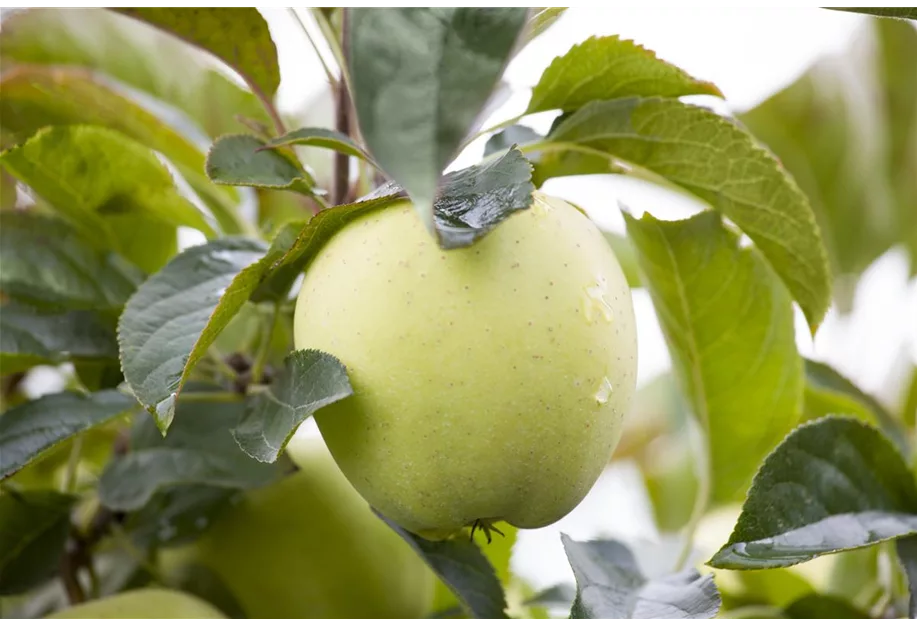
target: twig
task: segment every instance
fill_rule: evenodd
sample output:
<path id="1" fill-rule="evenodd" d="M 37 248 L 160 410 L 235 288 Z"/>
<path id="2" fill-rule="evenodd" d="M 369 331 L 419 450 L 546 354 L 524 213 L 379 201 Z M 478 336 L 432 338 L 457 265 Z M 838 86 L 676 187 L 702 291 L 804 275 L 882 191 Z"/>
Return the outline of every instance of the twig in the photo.
<path id="1" fill-rule="evenodd" d="M 333 204 L 337 205 L 346 203 L 349 189 L 349 176 L 350 156 L 343 153 L 337 152 L 334 158 Z M 347 136 L 351 136 L 350 125 L 350 111 L 351 105 L 349 91 L 345 82 L 340 81 L 335 88 L 336 104 L 336 129 Z M 346 45 L 348 22 L 346 10 L 342 15 L 341 27 L 342 55 L 346 55 Z"/>
<path id="2" fill-rule="evenodd" d="M 67 542 L 67 546 L 61 557 L 59 568 L 60 577 L 66 593 L 68 600 L 71 605 L 82 603 L 86 600 L 86 596 L 78 579 L 77 574 L 79 566 L 79 561 L 77 541 L 72 538 L 68 538 Z"/>

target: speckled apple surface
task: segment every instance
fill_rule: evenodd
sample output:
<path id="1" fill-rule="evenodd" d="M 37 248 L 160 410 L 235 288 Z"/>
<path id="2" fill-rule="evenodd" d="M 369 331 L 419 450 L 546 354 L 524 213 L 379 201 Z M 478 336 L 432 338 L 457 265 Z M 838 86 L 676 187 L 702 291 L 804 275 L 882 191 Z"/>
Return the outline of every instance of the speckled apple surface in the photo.
<path id="1" fill-rule="evenodd" d="M 442 251 L 426 231 L 408 201 L 400 201 L 348 224 L 328 242 L 306 272 L 295 313 L 295 342 L 297 349 L 316 348 L 333 354 L 346 365 L 355 394 L 316 412 L 318 426 L 343 473 L 371 504 L 403 527 L 430 538 L 441 538 L 476 521 L 504 521 L 521 528 L 538 528 L 559 520 L 581 501 L 603 470 L 620 436 L 624 416 L 635 387 L 637 346 L 633 309 L 628 285 L 614 254 L 593 222 L 566 202 L 536 192 L 533 207 L 514 214 L 470 248 Z"/>
<path id="2" fill-rule="evenodd" d="M 46 618 L 55 619 L 187 619 L 207 618 L 220 619 L 227 618 L 214 607 L 202 600 L 182 592 L 163 589 L 142 589 L 121 593 L 113 596 L 76 605 L 50 615 Z"/>

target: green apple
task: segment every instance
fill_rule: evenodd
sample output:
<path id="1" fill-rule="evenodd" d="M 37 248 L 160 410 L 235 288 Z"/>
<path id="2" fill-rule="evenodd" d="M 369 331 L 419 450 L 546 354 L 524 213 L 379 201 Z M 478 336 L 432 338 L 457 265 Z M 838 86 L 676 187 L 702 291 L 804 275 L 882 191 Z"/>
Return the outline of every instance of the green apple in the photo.
<path id="1" fill-rule="evenodd" d="M 188 594 L 174 590 L 149 588 L 130 591 L 73 606 L 46 617 L 53 619 L 169 619 L 226 618 L 223 614 L 209 604 Z"/>
<path id="2" fill-rule="evenodd" d="M 430 611 L 435 575 L 412 549 L 377 516 L 345 479 L 322 442 L 294 439 L 286 449 L 301 469 L 271 485 L 252 491 L 217 519 L 190 551 L 179 549 L 179 561 L 191 559 L 211 569 L 221 579 L 249 618 L 420 618 Z"/>
<path id="3" fill-rule="evenodd" d="M 634 314 L 628 285 L 614 254 L 599 230 L 582 212 L 563 201 L 536 192 L 532 207 L 514 214 L 471 247 L 447 251 L 440 249 L 423 227 L 409 202 L 401 200 L 349 223 L 326 243 L 305 273 L 293 322 L 297 349 L 320 349 L 339 358 L 347 368 L 355 394 L 316 412 L 316 421 L 341 470 L 370 504 L 403 527 L 431 539 L 442 539 L 469 525 L 485 527 L 502 520 L 521 528 L 537 528 L 553 523 L 575 508 L 594 484 L 615 448 L 635 385 L 637 352 Z"/>

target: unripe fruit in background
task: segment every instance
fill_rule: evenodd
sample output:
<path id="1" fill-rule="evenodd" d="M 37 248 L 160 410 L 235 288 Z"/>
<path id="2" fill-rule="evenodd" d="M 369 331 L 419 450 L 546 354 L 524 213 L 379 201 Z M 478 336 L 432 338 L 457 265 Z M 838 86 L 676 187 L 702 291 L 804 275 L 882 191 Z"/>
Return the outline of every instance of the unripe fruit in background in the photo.
<path id="1" fill-rule="evenodd" d="M 379 518 L 342 475 L 322 441 L 293 439 L 286 449 L 301 470 L 266 487 L 249 492 L 206 531 L 192 549 L 177 549 L 178 563 L 191 559 L 211 569 L 233 594 L 248 618 L 421 618 L 430 611 L 435 575 L 404 541 Z"/>
<path id="2" fill-rule="evenodd" d="M 582 500 L 606 465 L 620 435 L 624 415 L 635 387 L 637 346 L 630 290 L 615 256 L 595 224 L 568 203 L 536 192 L 531 208 L 513 214 L 472 247 L 442 251 L 422 226 L 409 202 L 403 200 L 353 221 L 333 236 L 307 270 L 295 312 L 295 347 L 320 349 L 337 357 L 347 368 L 355 394 L 316 412 L 316 421 L 337 463 L 357 490 L 376 508 L 403 527 L 432 539 L 446 537 L 464 526 L 504 521 L 521 528 L 538 528 L 559 520 Z"/>
<path id="3" fill-rule="evenodd" d="M 47 616 L 52 619 L 184 619 L 210 618 L 227 618 L 214 607 L 200 599 L 179 591 L 150 588 L 130 591 L 73 606 Z"/>

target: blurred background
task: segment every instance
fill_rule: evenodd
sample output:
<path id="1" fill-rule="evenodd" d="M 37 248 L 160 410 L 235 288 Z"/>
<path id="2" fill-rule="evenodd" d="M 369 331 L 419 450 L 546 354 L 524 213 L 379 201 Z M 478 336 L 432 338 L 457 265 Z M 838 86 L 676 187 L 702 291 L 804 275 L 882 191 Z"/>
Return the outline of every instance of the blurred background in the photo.
<path id="1" fill-rule="evenodd" d="M 813 340 L 797 310 L 797 341 L 802 355 L 828 363 L 892 410 L 903 411 L 914 380 L 917 361 L 917 282 L 912 275 L 917 263 L 917 194 L 908 196 L 917 173 L 917 155 L 907 152 L 917 134 L 917 114 L 907 108 L 917 101 L 917 52 L 912 24 L 814 8 L 730 9 L 617 8 L 572 9 L 510 64 L 504 79 L 512 89 L 484 123 L 485 128 L 523 112 L 530 90 L 552 59 L 588 37 L 615 34 L 638 42 L 691 74 L 720 86 L 728 101 L 697 98 L 694 102 L 736 117 L 776 151 L 811 198 L 825 236 L 834 271 L 836 302 Z M 675 531 L 688 519 L 693 500 L 694 483 L 687 414 L 671 376 L 669 356 L 648 294 L 641 287 L 633 291 L 639 338 L 638 391 L 623 440 L 604 475 L 584 502 L 564 520 L 545 529 L 520 532 L 513 556 L 514 571 L 534 589 L 574 580 L 557 533 L 561 530 L 576 539 L 613 537 L 631 545 L 647 573 L 662 572 L 674 559 L 680 539 Z M 332 126 L 331 97 L 322 67 L 304 32 L 286 9 L 262 9 L 278 48 L 282 79 L 277 104 L 291 126 Z M 645 211 L 664 219 L 678 219 L 704 208 L 685 197 L 618 174 L 549 180 L 545 191 L 577 202 L 607 231 L 623 233 L 622 207 L 638 216 Z M 737 514 L 737 506 L 709 515 L 699 531 L 697 557 L 705 560 L 725 541 Z M 24 389 L 34 397 L 62 388 L 64 380 L 56 370 L 42 367 L 30 373 Z M 329 153 L 303 151 L 304 159 L 325 181 L 330 171 Z M 471 144 L 451 168 L 464 167 L 480 159 L 485 139 Z M 526 121 L 541 133 L 548 130 L 552 114 Z M 203 235 L 187 230 L 181 239 L 184 247 L 202 241 Z M 300 12 L 303 24 L 318 40 L 320 35 L 305 9 Z M 299 438 L 316 436 L 311 421 L 300 430 Z M 801 568 L 816 573 L 825 557 Z M 188 132 L 206 143 L 204 135 L 190 126 Z M 329 50 L 318 48 L 333 65 Z"/>

